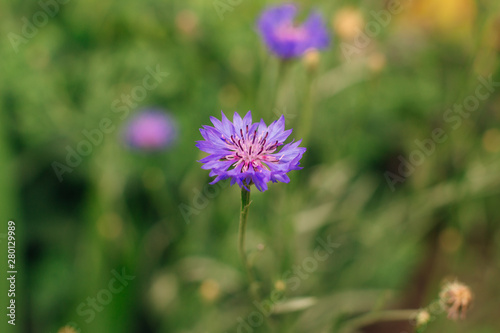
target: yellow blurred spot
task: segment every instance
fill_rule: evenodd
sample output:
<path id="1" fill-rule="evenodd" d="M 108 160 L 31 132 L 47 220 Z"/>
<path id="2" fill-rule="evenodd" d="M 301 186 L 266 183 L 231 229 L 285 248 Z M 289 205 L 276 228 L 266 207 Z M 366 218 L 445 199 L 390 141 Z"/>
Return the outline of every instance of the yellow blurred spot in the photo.
<path id="1" fill-rule="evenodd" d="M 217 281 L 216 281 L 212 279 L 208 279 L 202 282 L 199 290 L 200 294 L 204 300 L 211 302 L 215 300 L 219 297 L 220 293 L 220 287 Z"/>
<path id="2" fill-rule="evenodd" d="M 97 229 L 100 235 L 105 238 L 112 240 L 117 239 L 121 235 L 123 228 L 123 224 L 122 220 L 118 214 L 114 213 L 109 213 L 104 215 L 103 215 L 98 219 L 97 224 Z"/>
<path id="3" fill-rule="evenodd" d="M 363 30 L 365 23 L 362 13 L 357 9 L 353 7 L 346 7 L 339 10 L 335 15 L 332 20 L 332 24 L 334 29 L 339 37 L 344 40 L 351 40 L 355 38 Z"/>
<path id="4" fill-rule="evenodd" d="M 311 50 L 306 52 L 302 59 L 303 62 L 306 68 L 310 71 L 315 71 L 317 68 L 319 64 L 320 60 L 320 55 L 318 51 L 316 50 Z"/>
<path id="5" fill-rule="evenodd" d="M 499 152 L 500 150 L 500 131 L 497 129 L 488 129 L 484 134 L 482 140 L 483 148 L 487 151 L 493 153 Z"/>
<path id="6" fill-rule="evenodd" d="M 159 312 L 163 312 L 168 305 L 177 297 L 178 293 L 178 284 L 177 279 L 174 275 L 166 273 L 161 273 L 154 277 L 150 288 L 148 294 L 152 305 L 155 310 Z"/>
<path id="7" fill-rule="evenodd" d="M 450 37 L 464 38 L 472 36 L 472 30 L 477 13 L 476 2 L 473 0 L 419 0 L 413 2 L 405 12 L 407 14 L 403 17 L 403 21 L 410 22 L 441 33 Z"/>
<path id="8" fill-rule="evenodd" d="M 73 327 L 69 326 L 65 326 L 63 327 L 57 331 L 59 332 L 57 333 L 77 333 L 75 329 Z"/>
<path id="9" fill-rule="evenodd" d="M 378 53 L 371 54 L 368 58 L 367 63 L 368 67 L 371 71 L 376 73 L 381 71 L 385 68 L 386 64 L 386 58 L 384 54 L 380 53 L 376 52 Z"/>
<path id="10" fill-rule="evenodd" d="M 142 177 L 143 183 L 146 188 L 150 190 L 157 190 L 163 187 L 165 182 L 165 179 L 164 172 L 160 169 L 156 167 L 151 167 L 147 169 L 143 173 Z"/>
<path id="11" fill-rule="evenodd" d="M 193 11 L 187 10 L 183 10 L 176 15 L 175 22 L 177 29 L 184 35 L 188 37 L 193 37 L 197 35 L 198 29 L 198 24 L 199 20 L 197 15 Z"/>
<path id="12" fill-rule="evenodd" d="M 439 243 L 441 248 L 444 252 L 451 253 L 456 252 L 460 247 L 462 243 L 462 237 L 458 231 L 454 228 L 448 228 L 441 232 L 439 236 Z"/>
<path id="13" fill-rule="evenodd" d="M 231 84 L 229 84 L 222 87 L 222 88 L 219 92 L 218 97 L 221 104 L 225 107 L 235 107 L 239 101 L 241 97 L 240 93 L 238 89 L 235 85 Z"/>
<path id="14" fill-rule="evenodd" d="M 284 291 L 286 288 L 286 284 L 283 280 L 279 280 L 275 282 L 274 286 L 276 290 L 280 291 Z"/>

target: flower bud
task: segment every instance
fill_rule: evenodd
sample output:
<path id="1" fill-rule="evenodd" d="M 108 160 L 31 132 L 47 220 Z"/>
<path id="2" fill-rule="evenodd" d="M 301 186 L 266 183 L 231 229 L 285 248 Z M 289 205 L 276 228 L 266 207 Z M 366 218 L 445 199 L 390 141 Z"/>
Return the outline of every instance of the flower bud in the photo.
<path id="1" fill-rule="evenodd" d="M 430 321 L 431 317 L 428 311 L 426 310 L 422 310 L 417 314 L 416 319 L 416 324 L 417 328 L 424 326 Z"/>
<path id="2" fill-rule="evenodd" d="M 312 49 L 308 51 L 307 51 L 303 57 L 302 60 L 305 66 L 308 71 L 313 72 L 316 70 L 319 64 L 320 60 L 320 55 L 318 51 L 313 49 Z"/>

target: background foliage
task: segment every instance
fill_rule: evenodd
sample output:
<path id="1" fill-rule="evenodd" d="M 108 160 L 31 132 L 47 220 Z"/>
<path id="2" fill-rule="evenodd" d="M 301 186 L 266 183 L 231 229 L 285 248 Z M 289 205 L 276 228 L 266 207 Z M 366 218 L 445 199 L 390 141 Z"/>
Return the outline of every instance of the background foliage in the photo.
<path id="1" fill-rule="evenodd" d="M 197 129 L 222 110 L 229 114 L 251 110 L 255 118 L 263 118 L 268 124 L 284 112 L 288 128 L 295 127 L 294 136 L 305 132 L 302 119 L 309 90 L 314 112 L 302 170 L 293 173 L 291 184 L 272 185 L 266 193 L 253 193 L 247 242 L 264 292 L 283 288 L 284 273 L 312 255 L 319 238 L 330 238 L 340 246 L 293 290 L 284 290 L 284 311 L 272 318 L 282 332 L 339 332 L 353 316 L 382 309 L 417 309 L 435 300 L 443 280 L 457 277 L 472 287 L 476 301 L 466 321 L 456 323 L 442 318 L 431 324 L 427 332 L 499 332 L 500 262 L 499 194 L 500 184 L 500 94 L 497 88 L 455 128 L 442 117 L 447 110 L 475 93 L 479 76 L 499 81 L 498 54 L 500 47 L 500 8 L 495 0 L 422 0 L 403 3 L 404 10 L 350 57 L 342 46 L 354 45 L 355 29 L 375 20 L 372 12 L 386 9 L 384 2 L 358 1 L 301 1 L 302 9 L 321 9 L 335 39 L 330 49 L 322 53 L 313 81 L 303 60 L 292 61 L 278 79 L 279 61 L 268 54 L 255 31 L 255 19 L 270 1 L 133 0 L 111 1 L 68 1 L 15 52 L 8 33 L 22 34 L 23 16 L 29 20 L 43 8 L 38 2 L 1 1 L 0 6 L 2 76 L 0 82 L 0 216 L 5 234 L 8 219 L 17 221 L 18 294 L 18 332 L 54 332 L 71 321 L 82 332 L 236 332 L 240 321 L 256 309 L 247 297 L 246 278 L 236 251 L 239 189 L 222 184 L 208 188 L 209 176 L 196 161 L 203 156 L 193 145 L 201 137 Z M 175 148 L 154 154 L 128 150 L 121 141 L 121 128 L 135 111 L 148 105 L 165 108 L 178 119 L 179 137 Z M 110 118 L 116 129 L 58 181 L 52 162 L 66 163 L 68 145 L 74 149 L 86 138 L 81 131 L 98 129 L 101 119 Z M 384 173 L 397 173 L 401 159 L 420 149 L 414 141 L 430 139 L 435 128 L 442 128 L 448 137 L 391 191 Z M 113 110 L 113 102 L 142 83 L 149 66 L 170 74 L 122 117 Z M 124 270 L 135 278 L 90 320 L 76 309 L 107 287 L 114 273 Z M 356 328 L 361 332 L 402 332 L 412 329 L 405 320 Z M 6 284 L 2 278 L 2 309 L 6 303 Z M 1 332 L 10 331 L 3 314 Z M 0 238 L 2 253 L 6 253 L 6 238 Z"/>

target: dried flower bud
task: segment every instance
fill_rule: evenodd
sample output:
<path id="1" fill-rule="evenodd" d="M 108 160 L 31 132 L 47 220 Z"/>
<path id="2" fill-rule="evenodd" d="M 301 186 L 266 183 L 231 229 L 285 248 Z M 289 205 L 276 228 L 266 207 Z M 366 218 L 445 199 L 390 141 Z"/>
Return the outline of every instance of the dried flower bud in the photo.
<path id="1" fill-rule="evenodd" d="M 425 326 L 430 320 L 431 318 L 430 313 L 426 310 L 423 310 L 419 311 L 416 317 L 416 326 L 419 327 Z"/>
<path id="2" fill-rule="evenodd" d="M 464 319 L 467 311 L 471 304 L 473 296 L 471 291 L 469 287 L 457 281 L 453 282 L 447 283 L 443 288 L 440 294 L 440 300 L 448 314 L 448 318 L 455 320 L 459 318 Z"/>
<path id="3" fill-rule="evenodd" d="M 308 51 L 307 51 L 303 57 L 302 60 L 304 64 L 309 71 L 315 71 L 317 68 L 319 64 L 320 60 L 320 55 L 318 51 L 313 49 L 312 49 Z"/>

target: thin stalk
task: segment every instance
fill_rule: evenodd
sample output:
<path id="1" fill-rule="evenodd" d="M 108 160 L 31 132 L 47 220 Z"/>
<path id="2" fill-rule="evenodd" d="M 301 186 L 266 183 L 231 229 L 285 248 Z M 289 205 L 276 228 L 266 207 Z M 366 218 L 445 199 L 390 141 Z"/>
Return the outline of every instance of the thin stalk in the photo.
<path id="1" fill-rule="evenodd" d="M 248 261 L 248 257 L 246 253 L 245 246 L 245 238 L 247 221 L 250 203 L 250 191 L 248 191 L 243 187 L 241 190 L 241 208 L 239 226 L 239 231 L 238 244 L 239 254 L 248 276 L 250 285 L 250 289 L 253 290 L 253 287 L 256 282 L 252 271 L 250 263 Z M 248 189 L 250 190 L 250 188 L 247 184 Z"/>
<path id="2" fill-rule="evenodd" d="M 302 105 L 303 109 L 300 115 L 299 132 L 298 130 L 299 138 L 303 139 L 303 144 L 307 144 L 308 138 L 310 134 L 311 129 L 314 115 L 314 98 L 315 100 L 314 92 L 316 75 L 316 71 L 312 70 L 307 72 L 307 80 L 306 85 L 305 94 L 303 98 L 303 103 Z"/>
<path id="3" fill-rule="evenodd" d="M 250 293 L 252 297 L 254 302 L 261 303 L 261 298 L 259 294 L 258 287 L 254 274 L 245 249 L 245 242 L 246 228 L 249 209 L 250 203 L 250 185 L 246 185 L 249 190 L 248 191 L 242 186 L 241 193 L 241 208 L 239 225 L 238 248 L 240 257 L 244 266 L 246 270 L 249 282 L 250 289 Z M 265 315 L 266 322 L 268 326 L 270 332 L 274 332 L 275 330 L 270 317 Z"/>
<path id="4" fill-rule="evenodd" d="M 274 103 L 274 107 L 273 111 L 277 117 L 279 113 L 280 113 L 282 107 L 287 107 L 282 105 L 283 101 L 288 101 L 288 97 L 286 95 L 286 78 L 290 69 L 291 65 L 290 60 L 286 60 L 280 59 L 279 64 L 278 71 L 274 87 L 274 94 L 272 103 Z"/>
<path id="5" fill-rule="evenodd" d="M 348 333 L 357 332 L 361 328 L 378 322 L 389 321 L 397 321 L 410 320 L 414 319 L 419 310 L 415 309 L 411 310 L 393 310 L 372 312 L 353 319 L 346 324 L 340 332 L 341 333 Z"/>

